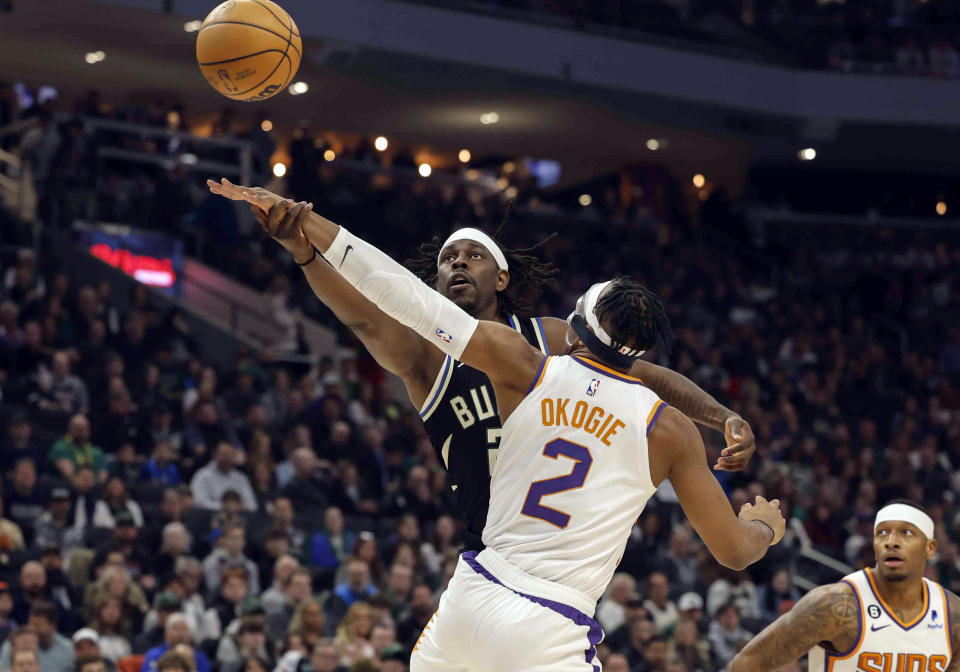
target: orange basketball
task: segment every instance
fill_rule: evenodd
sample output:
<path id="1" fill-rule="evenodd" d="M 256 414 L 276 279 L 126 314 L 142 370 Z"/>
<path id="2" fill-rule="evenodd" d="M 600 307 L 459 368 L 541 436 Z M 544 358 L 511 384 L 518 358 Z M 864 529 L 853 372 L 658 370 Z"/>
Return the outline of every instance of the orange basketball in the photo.
<path id="1" fill-rule="evenodd" d="M 203 21 L 197 40 L 196 53 L 201 72 L 214 89 L 223 95 L 234 100 L 250 102 L 266 100 L 289 85 L 300 65 L 302 52 L 302 40 L 296 25 L 284 9 L 270 0 L 228 0 L 215 8 Z"/>

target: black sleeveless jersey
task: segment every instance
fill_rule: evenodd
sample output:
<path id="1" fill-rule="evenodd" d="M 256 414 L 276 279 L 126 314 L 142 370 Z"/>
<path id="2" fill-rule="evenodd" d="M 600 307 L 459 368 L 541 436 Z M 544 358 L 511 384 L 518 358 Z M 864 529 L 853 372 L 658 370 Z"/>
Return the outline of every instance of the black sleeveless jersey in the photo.
<path id="1" fill-rule="evenodd" d="M 497 456 L 501 431 L 501 424 L 493 388 L 486 374 L 447 356 L 420 413 L 421 418 L 434 448 L 448 472 L 448 485 L 452 488 L 460 517 L 466 525 L 465 550 L 483 550 L 481 536 L 486 519 L 490 493 L 490 478 Z M 530 344 L 542 351 L 545 355 L 549 354 L 543 325 L 539 318 L 521 318 L 511 315 L 508 319 L 509 325 L 522 334 Z"/>

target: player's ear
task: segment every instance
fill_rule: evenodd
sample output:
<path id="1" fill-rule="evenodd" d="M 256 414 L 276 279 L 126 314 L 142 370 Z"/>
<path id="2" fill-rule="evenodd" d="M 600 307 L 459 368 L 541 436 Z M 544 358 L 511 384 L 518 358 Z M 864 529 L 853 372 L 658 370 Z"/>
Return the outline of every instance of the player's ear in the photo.
<path id="1" fill-rule="evenodd" d="M 509 271 L 505 270 L 499 270 L 497 276 L 496 291 L 500 292 L 505 290 L 509 283 L 510 278 Z"/>
<path id="2" fill-rule="evenodd" d="M 926 552 L 926 558 L 929 560 L 935 555 L 937 547 L 937 541 L 934 539 L 930 539 L 927 541 Z"/>

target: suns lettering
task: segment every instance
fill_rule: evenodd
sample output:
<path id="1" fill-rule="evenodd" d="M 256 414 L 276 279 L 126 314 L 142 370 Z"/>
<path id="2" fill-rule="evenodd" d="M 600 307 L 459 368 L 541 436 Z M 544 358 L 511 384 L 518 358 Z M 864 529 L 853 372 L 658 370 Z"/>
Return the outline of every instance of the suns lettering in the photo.
<path id="1" fill-rule="evenodd" d="M 948 662 L 947 656 L 937 655 L 928 656 L 924 654 L 898 654 L 871 652 L 862 652 L 858 658 L 857 671 L 862 672 L 945 672 Z"/>
<path id="2" fill-rule="evenodd" d="M 611 440 L 622 427 L 626 424 L 599 406 L 591 406 L 583 401 L 577 401 L 570 413 L 567 408 L 571 400 L 558 398 L 546 398 L 541 401 L 541 421 L 545 427 L 564 426 L 581 429 L 595 436 L 607 446 L 611 445 Z"/>

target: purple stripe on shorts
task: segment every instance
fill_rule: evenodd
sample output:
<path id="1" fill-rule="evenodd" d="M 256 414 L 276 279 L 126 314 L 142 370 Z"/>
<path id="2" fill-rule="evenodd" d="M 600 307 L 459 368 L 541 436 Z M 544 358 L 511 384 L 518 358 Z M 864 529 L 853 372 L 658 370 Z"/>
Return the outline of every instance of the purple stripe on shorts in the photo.
<path id="1" fill-rule="evenodd" d="M 524 598 L 549 609 L 572 621 L 578 626 L 589 627 L 588 638 L 589 648 L 585 650 L 586 662 L 592 666 L 594 672 L 600 672 L 600 668 L 592 662 L 596 655 L 596 647 L 603 637 L 603 632 L 599 623 L 582 612 L 567 605 L 554 601 L 518 592 L 507 587 L 476 560 L 477 551 L 468 551 L 461 556 L 473 570 L 488 580 L 505 588 Z"/>

